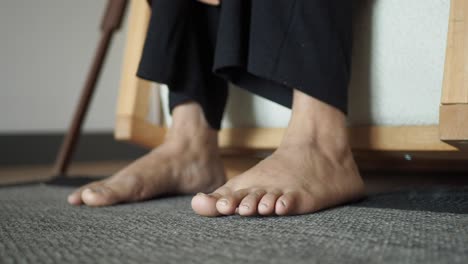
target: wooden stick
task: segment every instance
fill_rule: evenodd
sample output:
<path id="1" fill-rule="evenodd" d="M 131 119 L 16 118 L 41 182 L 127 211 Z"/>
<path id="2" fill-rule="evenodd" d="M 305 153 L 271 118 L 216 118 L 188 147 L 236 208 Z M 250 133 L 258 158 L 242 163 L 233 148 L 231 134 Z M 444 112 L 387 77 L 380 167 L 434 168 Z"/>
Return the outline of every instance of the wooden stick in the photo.
<path id="1" fill-rule="evenodd" d="M 127 0 L 109 0 L 101 26 L 102 34 L 94 59 L 83 88 L 81 96 L 72 121 L 68 131 L 62 143 L 59 154 L 58 153 L 53 171 L 53 175 L 58 176 L 65 176 L 73 154 L 79 139 L 83 122 L 85 118 L 99 78 L 112 38 L 114 32 L 120 28 L 125 10 L 127 5 Z"/>

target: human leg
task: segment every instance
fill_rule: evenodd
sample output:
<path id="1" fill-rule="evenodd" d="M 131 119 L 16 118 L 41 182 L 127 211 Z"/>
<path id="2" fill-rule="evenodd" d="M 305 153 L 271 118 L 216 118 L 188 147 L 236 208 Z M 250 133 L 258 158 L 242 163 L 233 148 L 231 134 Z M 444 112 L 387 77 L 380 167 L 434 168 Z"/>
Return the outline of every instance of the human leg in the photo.
<path id="1" fill-rule="evenodd" d="M 217 135 L 227 97 L 227 83 L 211 73 L 213 53 L 213 43 L 217 12 L 212 8 L 193 1 L 177 0 L 158 0 L 152 2 L 153 12 L 138 75 L 143 78 L 168 84 L 170 88 L 170 108 L 173 115 L 173 122 L 163 144 L 107 179 L 89 184 L 78 189 L 68 197 L 69 203 L 76 205 L 83 204 L 94 206 L 103 206 L 117 203 L 138 201 L 168 194 L 185 194 L 212 190 L 220 186 L 225 180 L 224 171 L 220 157 L 217 142 Z"/>
<path id="2" fill-rule="evenodd" d="M 358 198 L 363 195 L 363 183 L 352 155 L 346 129 L 347 95 L 347 87 L 350 73 L 351 29 L 351 1 L 333 0 L 308 1 L 304 0 L 281 2 L 257 0 L 250 3 L 243 2 L 244 6 L 238 2 L 226 0 L 222 4 L 226 6 L 232 5 L 232 10 L 241 9 L 252 15 L 247 28 L 248 34 L 240 34 L 240 38 L 246 35 L 250 37 L 248 49 L 249 59 L 247 64 L 242 64 L 242 53 L 233 61 L 227 61 L 220 56 L 217 72 L 245 88 L 286 106 L 292 106 L 292 116 L 281 144 L 273 154 L 246 172 L 232 179 L 211 194 L 199 194 L 192 199 L 192 206 L 197 213 L 209 216 L 234 214 L 236 211 L 242 215 L 284 215 L 310 213 Z M 270 28 L 276 22 L 279 28 Z M 205 212 L 216 212 L 211 215 Z M 226 23 L 227 27 L 234 23 Z"/>

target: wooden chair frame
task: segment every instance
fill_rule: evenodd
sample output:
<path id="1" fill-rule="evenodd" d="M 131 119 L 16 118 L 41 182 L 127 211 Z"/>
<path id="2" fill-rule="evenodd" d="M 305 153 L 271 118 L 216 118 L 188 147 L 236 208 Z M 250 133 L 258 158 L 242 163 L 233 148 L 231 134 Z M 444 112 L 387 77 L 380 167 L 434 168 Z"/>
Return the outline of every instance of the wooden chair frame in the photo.
<path id="1" fill-rule="evenodd" d="M 379 157 L 397 158 L 404 161 L 412 160 L 416 158 L 435 161 L 462 160 L 468 159 L 468 153 L 463 151 L 468 148 L 468 104 L 468 24 L 468 2 L 464 0 L 451 0 L 451 8 L 442 97 L 440 107 L 440 116 L 439 125 L 423 126 L 353 126 L 349 128 L 349 134 L 353 150 L 360 157 L 368 158 Z M 145 1 L 131 0 L 128 34 L 123 66 L 115 133 L 116 139 L 131 142 L 149 148 L 159 145 L 162 141 L 166 130 L 163 125 L 154 125 L 147 121 L 150 107 L 150 91 L 151 83 L 135 76 L 140 58 L 150 16 L 150 10 Z M 279 145 L 285 128 L 230 128 L 220 130 L 220 147 L 226 151 L 253 151 L 273 150 Z M 395 166 L 386 163 L 375 166 Z"/>

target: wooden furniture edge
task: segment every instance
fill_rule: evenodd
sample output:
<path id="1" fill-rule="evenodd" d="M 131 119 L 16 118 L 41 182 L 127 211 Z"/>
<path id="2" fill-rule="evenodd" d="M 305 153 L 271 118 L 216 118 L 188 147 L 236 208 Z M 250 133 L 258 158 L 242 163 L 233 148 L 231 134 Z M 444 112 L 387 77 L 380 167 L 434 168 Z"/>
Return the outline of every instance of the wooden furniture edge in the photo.
<path id="1" fill-rule="evenodd" d="M 149 122 L 144 119 L 134 116 L 118 116 L 117 118 L 115 132 L 114 136 L 116 140 L 129 142 L 134 143 L 142 147 L 147 148 L 153 148 L 163 143 L 166 131 L 166 128 L 150 124 Z"/>
<path id="2" fill-rule="evenodd" d="M 439 119 L 440 138 L 442 141 L 454 146 L 462 150 L 468 150 L 468 104 L 454 104 L 450 105 L 446 104 L 440 106 L 440 112 Z"/>
<path id="3" fill-rule="evenodd" d="M 450 15 L 449 20 L 447 42 L 445 64 L 443 86 L 442 91 L 441 104 L 468 104 L 468 27 L 467 23 L 468 17 L 468 2 L 465 0 L 451 0 Z"/>
<path id="4" fill-rule="evenodd" d="M 456 148 L 439 140 L 439 130 L 438 126 L 356 126 L 349 128 L 349 136 L 353 150 L 394 151 L 456 151 Z M 280 144 L 285 128 L 227 128 L 221 130 L 219 136 L 219 146 L 224 149 L 245 150 L 274 150 Z M 117 120 L 116 139 L 121 140 L 134 142 L 142 146 L 149 148 L 154 148 L 162 142 L 166 129 L 162 127 L 150 124 L 146 121 L 134 116 L 119 116 Z"/>
<path id="5" fill-rule="evenodd" d="M 129 23 L 129 27 L 126 38 L 126 45 L 124 53 L 124 61 L 122 66 L 120 87 L 118 99 L 117 112 L 117 117 L 120 118 L 123 116 L 129 122 L 136 118 L 135 120 L 146 120 L 149 112 L 149 103 L 151 82 L 140 79 L 136 75 L 144 43 L 150 15 L 150 9 L 146 1 L 132 0 L 130 6 Z M 120 138 L 129 131 L 119 131 L 127 126 L 119 120 L 115 130 L 115 134 L 116 138 Z M 141 126 L 140 122 L 134 126 Z M 130 119 L 126 118 L 133 117 Z"/>
<path id="6" fill-rule="evenodd" d="M 440 140 L 449 144 L 461 150 L 468 150 L 468 53 L 468 27 L 467 23 L 468 17 L 468 2 L 465 0 L 451 0 L 449 23 L 443 84 L 440 109 L 439 110 L 439 128 Z"/>

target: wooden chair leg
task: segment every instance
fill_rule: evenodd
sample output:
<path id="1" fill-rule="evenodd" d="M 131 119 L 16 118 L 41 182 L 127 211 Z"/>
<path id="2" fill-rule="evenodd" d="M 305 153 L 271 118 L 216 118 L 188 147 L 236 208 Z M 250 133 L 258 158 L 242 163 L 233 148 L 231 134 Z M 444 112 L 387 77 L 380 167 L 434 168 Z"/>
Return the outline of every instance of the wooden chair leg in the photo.
<path id="1" fill-rule="evenodd" d="M 66 175 L 69 165 L 79 139 L 83 122 L 85 118 L 95 90 L 96 84 L 101 72 L 104 61 L 108 52 L 112 37 L 114 32 L 120 28 L 128 1 L 129 0 L 108 0 L 107 7 L 102 22 L 101 27 L 102 35 L 91 67 L 84 85 L 80 99 L 74 114 L 73 120 L 65 137 L 62 143 L 59 153 L 58 153 L 53 171 L 53 175 L 58 177 Z"/>
<path id="2" fill-rule="evenodd" d="M 140 0 L 131 1 L 128 19 L 128 26 L 122 71 L 121 74 L 121 80 L 116 117 L 115 138 L 120 141 L 124 141 L 139 145 L 146 148 L 152 148 L 162 143 L 164 139 L 165 129 L 160 120 L 154 123 L 148 119 L 151 108 L 150 100 L 156 99 L 157 108 L 161 107 L 159 99 L 152 97 L 151 88 L 152 85 L 150 81 L 139 78 L 135 75 L 137 71 L 145 40 L 151 15 L 151 9 L 146 1 Z"/>
<path id="3" fill-rule="evenodd" d="M 446 57 L 443 86 L 439 116 L 440 138 L 443 141 L 463 151 L 468 151 L 468 126 L 466 121 L 468 116 L 468 58 L 466 55 L 468 51 L 468 3 L 464 0 L 451 0 L 449 27 L 446 53 Z"/>

